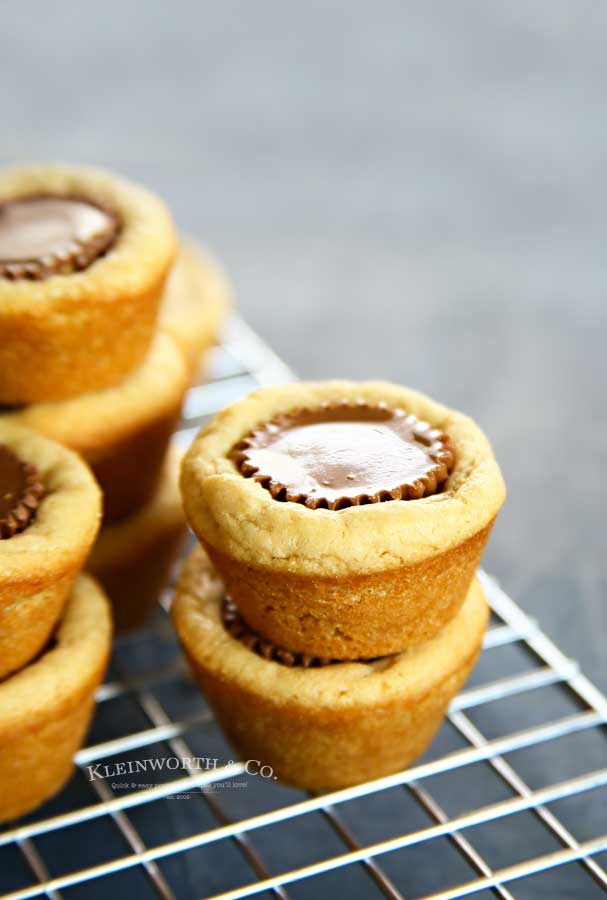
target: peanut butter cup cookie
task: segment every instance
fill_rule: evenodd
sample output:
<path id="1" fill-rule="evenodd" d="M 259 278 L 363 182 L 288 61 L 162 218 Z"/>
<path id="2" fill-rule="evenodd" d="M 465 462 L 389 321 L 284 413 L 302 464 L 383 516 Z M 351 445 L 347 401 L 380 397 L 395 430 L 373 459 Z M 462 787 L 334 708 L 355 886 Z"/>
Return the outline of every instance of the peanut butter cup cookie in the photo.
<path id="1" fill-rule="evenodd" d="M 141 627 L 156 608 L 163 590 L 168 586 L 171 569 L 185 538 L 186 526 L 178 485 L 178 474 L 181 454 L 173 449 L 168 455 L 161 480 L 152 499 L 138 512 L 114 524 L 106 525 L 102 530 L 90 556 L 87 567 L 101 583 L 111 602 L 116 631 L 121 632 Z"/>
<path id="2" fill-rule="evenodd" d="M 234 628 L 236 610 L 224 603 L 224 588 L 203 551 L 197 547 L 183 569 L 172 610 L 172 617 L 195 677 L 227 735 L 243 759 L 251 759 L 272 767 L 277 778 L 303 789 L 318 790 L 338 788 L 387 775 L 405 767 L 424 751 L 440 724 L 449 703 L 465 681 L 479 653 L 488 618 L 488 606 L 478 582 L 473 582 L 457 614 L 432 640 L 399 654 L 357 662 L 342 662 L 292 654 L 254 635 L 242 622 Z"/>
<path id="3" fill-rule="evenodd" d="M 53 403 L 35 404 L 18 409 L 0 412 L 0 422 L 15 422 L 27 426 L 63 443 L 83 456 L 90 465 L 104 493 L 104 512 L 106 521 L 115 521 L 131 514 L 149 502 L 158 484 L 169 439 L 180 414 L 182 399 L 190 378 L 190 371 L 182 351 L 168 334 L 158 333 L 143 363 L 118 385 L 99 392 Z"/>
<path id="4" fill-rule="evenodd" d="M 44 646 L 61 613 L 71 586 L 96 537 L 101 518 L 101 496 L 90 470 L 76 455 L 58 444 L 18 426 L 0 421 L 0 680 L 28 663 Z"/>
<path id="5" fill-rule="evenodd" d="M 0 173 L 0 397 L 0 404 L 35 403 L 62 399 L 111 387 L 142 361 L 152 339 L 157 312 L 166 279 L 176 248 L 171 218 L 161 201 L 144 189 L 108 173 L 93 169 L 49 165 L 10 169 Z"/>
<path id="6" fill-rule="evenodd" d="M 214 343 L 221 325 L 232 304 L 232 290 L 227 275 L 211 254 L 191 241 L 184 241 L 181 245 L 174 265 L 168 280 L 160 312 L 160 326 L 172 334 L 184 351 L 194 372 L 199 368 L 201 359 Z"/>
<path id="7" fill-rule="evenodd" d="M 333 382 L 262 388 L 222 412 L 197 436 L 184 461 L 181 483 L 186 515 L 226 584 L 227 590 L 249 625 L 265 638 L 292 652 L 339 659 L 367 658 L 394 653 L 433 637 L 457 611 L 465 597 L 506 490 L 487 438 L 469 418 L 409 389 L 385 383 Z"/>
<path id="8" fill-rule="evenodd" d="M 59 790 L 70 776 L 73 766 L 73 757 L 82 744 L 94 706 L 94 692 L 102 678 L 110 650 L 111 626 L 109 607 L 103 594 L 92 578 L 80 575 L 72 589 L 62 620 L 49 644 L 34 662 L 0 683 L 0 821 L 12 819 L 29 812 Z"/>

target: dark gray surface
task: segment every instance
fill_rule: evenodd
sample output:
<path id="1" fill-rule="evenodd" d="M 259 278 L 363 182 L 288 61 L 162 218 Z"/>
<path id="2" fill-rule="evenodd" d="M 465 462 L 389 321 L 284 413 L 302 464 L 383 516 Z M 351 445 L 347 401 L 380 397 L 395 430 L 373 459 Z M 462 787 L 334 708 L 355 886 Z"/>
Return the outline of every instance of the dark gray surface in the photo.
<path id="1" fill-rule="evenodd" d="M 419 388 L 473 415 L 489 432 L 509 485 L 509 498 L 487 553 L 486 566 L 599 685 L 606 687 L 604 529 L 606 284 L 604 243 L 607 220 L 606 5 L 587 2 L 404 2 L 212 3 L 113 0 L 95 5 L 22 3 L 3 8 L 0 62 L 2 101 L 0 160 L 59 159 L 108 165 L 150 185 L 168 200 L 181 227 L 209 241 L 231 268 L 243 314 L 302 376 L 387 377 Z"/>

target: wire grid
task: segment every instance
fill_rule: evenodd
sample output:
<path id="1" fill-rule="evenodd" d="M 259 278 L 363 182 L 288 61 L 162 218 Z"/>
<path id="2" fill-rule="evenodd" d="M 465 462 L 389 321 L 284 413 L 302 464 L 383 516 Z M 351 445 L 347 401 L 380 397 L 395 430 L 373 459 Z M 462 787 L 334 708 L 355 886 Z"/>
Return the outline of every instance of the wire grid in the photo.
<path id="1" fill-rule="evenodd" d="M 21 824 L 0 833 L 0 887 L 6 900 L 36 897 L 131 897 L 212 897 L 228 900 L 259 895 L 270 897 L 333 897 L 341 890 L 351 897 L 428 898 L 447 900 L 468 896 L 535 897 L 534 877 L 566 867 L 568 896 L 577 900 L 607 894 L 607 876 L 600 854 L 607 849 L 606 834 L 576 836 L 554 807 L 569 800 L 596 798 L 607 782 L 607 771 L 599 765 L 563 773 L 562 763 L 586 759 L 585 752 L 572 750 L 566 741 L 583 734 L 604 739 L 607 700 L 488 575 L 479 573 L 494 613 L 478 669 L 482 673 L 452 702 L 447 721 L 428 757 L 406 771 L 362 785 L 317 796 L 288 790 L 256 776 L 248 780 L 244 762 L 214 758 L 207 768 L 166 772 L 152 784 L 124 790 L 107 779 L 90 779 L 90 767 L 147 752 L 180 760 L 200 756 L 200 736 L 215 728 L 215 741 L 222 741 L 208 709 L 190 679 L 163 611 L 150 629 L 118 640 L 108 679 L 98 690 L 98 714 L 90 744 L 77 755 L 77 772 L 67 790 Z M 210 380 L 191 389 L 186 402 L 183 427 L 175 439 L 185 447 L 205 418 L 257 385 L 284 382 L 294 377 L 288 368 L 240 319 L 233 320 L 215 355 Z M 522 815 L 532 818 L 544 837 L 532 839 L 519 860 L 494 859 L 502 837 L 487 842 L 486 834 L 504 820 L 516 834 Z M 472 806 L 471 773 L 491 774 L 503 792 L 490 802 Z M 406 850 L 420 852 L 430 846 L 434 880 L 430 887 L 416 878 L 424 863 L 419 855 L 401 867 L 387 864 Z M 373 803 L 389 799 L 392 833 L 372 836 L 361 825 L 378 822 Z M 312 824 L 312 834 L 322 834 L 313 859 L 292 859 L 294 846 L 304 854 L 311 843 L 291 834 L 304 821 Z M 508 704 L 504 718 L 498 712 L 491 721 L 509 720 L 506 732 L 485 736 L 477 714 Z M 529 754 L 557 746 L 556 763 L 528 764 Z M 498 652 L 518 650 L 516 671 L 495 664 Z M 569 702 L 566 715 L 553 715 L 554 691 Z M 255 807 L 251 810 L 241 803 L 254 783 Z M 465 794 L 464 808 L 450 808 L 459 787 Z M 440 739 L 445 728 L 459 744 L 444 747 Z M 181 715 L 173 697 L 186 698 L 187 715 Z M 225 784 L 246 786 L 248 791 L 219 791 Z M 405 801 L 416 806 L 416 812 L 398 813 Z M 446 858 L 455 849 L 464 870 Z M 209 847 L 215 863 L 196 857 Z M 524 779 L 525 759 L 536 786 Z M 131 666 L 141 655 L 147 661 L 143 669 Z M 200 819 L 181 827 L 193 810 Z M 130 704 L 123 716 L 116 712 L 120 703 Z M 187 807 L 174 802 L 182 795 L 189 799 Z M 537 787 L 538 764 L 545 781 Z M 221 862 L 229 845 L 234 855 Z M 602 743 L 598 763 L 606 761 Z M 483 789 L 482 800 L 496 791 Z"/>

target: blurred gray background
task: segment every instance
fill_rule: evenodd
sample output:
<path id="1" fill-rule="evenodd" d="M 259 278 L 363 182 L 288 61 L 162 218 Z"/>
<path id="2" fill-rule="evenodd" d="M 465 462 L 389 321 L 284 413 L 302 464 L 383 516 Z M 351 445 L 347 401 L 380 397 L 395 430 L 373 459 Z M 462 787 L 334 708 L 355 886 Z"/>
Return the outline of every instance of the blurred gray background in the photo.
<path id="1" fill-rule="evenodd" d="M 510 494 L 485 561 L 514 597 L 601 686 L 606 687 L 605 534 L 607 283 L 605 252 L 607 208 L 606 5 L 592 2 L 369 2 L 147 2 L 107 0 L 101 4 L 45 4 L 21 0 L 4 20 L 0 61 L 2 162 L 54 159 L 105 165 L 148 184 L 170 203 L 180 227 L 209 242 L 230 269 L 243 315 L 302 377 L 388 378 L 414 386 L 473 415 L 489 433 L 506 476 Z"/>

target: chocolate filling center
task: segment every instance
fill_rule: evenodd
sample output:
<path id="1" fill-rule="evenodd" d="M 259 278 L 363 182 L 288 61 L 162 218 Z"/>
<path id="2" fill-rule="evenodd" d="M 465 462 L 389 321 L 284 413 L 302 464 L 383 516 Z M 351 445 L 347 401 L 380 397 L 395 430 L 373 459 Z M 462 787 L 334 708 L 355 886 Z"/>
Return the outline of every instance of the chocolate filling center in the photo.
<path id="1" fill-rule="evenodd" d="M 308 507 L 338 510 L 349 506 L 393 500 L 417 499 L 437 492 L 446 480 L 453 465 L 453 455 L 450 439 L 446 434 L 400 409 L 392 409 L 383 404 L 344 403 L 327 404 L 317 409 L 302 409 L 276 418 L 252 431 L 232 450 L 231 457 L 243 475 L 254 478 L 278 500 L 302 503 Z"/>
<path id="2" fill-rule="evenodd" d="M 25 530 L 34 518 L 44 491 L 44 484 L 37 470 L 33 465 L 24 462 L 6 445 L 0 443 L 0 539 L 5 539 Z"/>
<path id="3" fill-rule="evenodd" d="M 0 276 L 13 280 L 26 279 L 42 280 L 56 274 L 65 274 L 84 269 L 111 248 L 119 231 L 118 219 L 113 213 L 83 198 L 67 196 L 30 196 L 0 202 Z"/>

